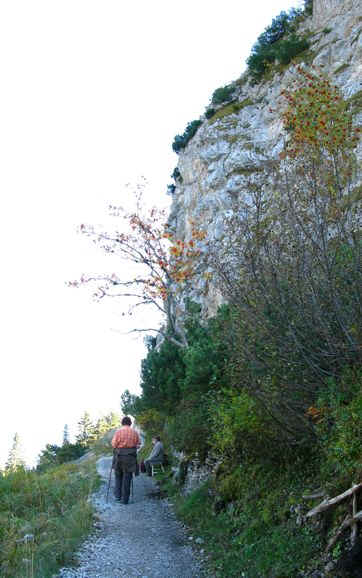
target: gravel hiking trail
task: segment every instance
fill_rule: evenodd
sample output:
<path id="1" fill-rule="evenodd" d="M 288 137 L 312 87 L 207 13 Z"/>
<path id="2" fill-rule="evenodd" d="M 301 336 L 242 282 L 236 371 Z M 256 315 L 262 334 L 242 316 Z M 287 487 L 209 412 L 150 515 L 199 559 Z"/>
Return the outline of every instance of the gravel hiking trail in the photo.
<path id="1" fill-rule="evenodd" d="M 128 505 L 119 504 L 114 499 L 112 483 L 107 504 L 106 497 L 111 458 L 104 457 L 97 460 L 97 470 L 103 479 L 100 489 L 93 495 L 92 499 L 98 518 L 95 531 L 83 544 L 75 557 L 79 565 L 74 568 L 64 568 L 57 574 L 57 578 L 203 578 L 207 575 L 202 570 L 201 563 L 195 555 L 182 525 L 176 519 L 171 507 L 166 500 L 159 499 L 156 483 L 153 478 L 143 475 L 133 478 L 133 494 Z M 114 483 L 114 472 L 111 477 Z"/>

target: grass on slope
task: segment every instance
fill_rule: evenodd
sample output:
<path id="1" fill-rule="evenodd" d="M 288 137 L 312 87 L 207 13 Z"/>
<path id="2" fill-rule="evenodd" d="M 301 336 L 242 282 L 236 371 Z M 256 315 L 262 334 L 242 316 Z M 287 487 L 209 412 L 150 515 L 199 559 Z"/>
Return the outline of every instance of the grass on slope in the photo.
<path id="1" fill-rule="evenodd" d="M 0 574 L 2 578 L 50 578 L 61 566 L 71 564 L 73 560 L 73 553 L 92 528 L 93 520 L 93 511 L 88 499 L 99 483 L 94 464 L 90 463 L 84 466 L 64 465 L 52 469 L 44 473 L 20 470 L 6 475 L 0 475 Z"/>
<path id="2" fill-rule="evenodd" d="M 188 496 L 180 496 L 170 482 L 164 481 L 164 485 L 173 496 L 178 516 L 189 526 L 194 536 L 202 538 L 203 542 L 202 547 L 208 556 L 208 562 L 211 574 L 216 577 L 275 578 L 292 578 L 316 556 L 320 549 L 320 540 L 317 533 L 310 527 L 297 525 L 296 507 L 302 493 L 306 488 L 306 475 L 302 471 L 297 474 L 293 468 L 266 471 L 255 466 L 247 468 L 240 467 L 232 471 L 217 483 L 218 491 L 217 496 L 213 484 L 209 482 Z"/>

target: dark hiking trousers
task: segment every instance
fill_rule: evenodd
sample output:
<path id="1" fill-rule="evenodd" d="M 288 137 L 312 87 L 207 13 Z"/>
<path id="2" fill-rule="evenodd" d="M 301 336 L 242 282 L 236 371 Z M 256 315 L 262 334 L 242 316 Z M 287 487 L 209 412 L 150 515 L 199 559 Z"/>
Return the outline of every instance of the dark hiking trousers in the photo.
<path id="1" fill-rule="evenodd" d="M 131 482 L 133 474 L 130 472 L 124 472 L 117 468 L 115 471 L 115 498 L 120 501 L 126 504 L 128 503 L 130 494 Z"/>
<path id="2" fill-rule="evenodd" d="M 136 473 L 137 453 L 135 448 L 118 448 L 114 450 L 115 489 L 115 498 L 121 501 L 125 504 L 127 504 L 129 500 L 132 476 Z"/>

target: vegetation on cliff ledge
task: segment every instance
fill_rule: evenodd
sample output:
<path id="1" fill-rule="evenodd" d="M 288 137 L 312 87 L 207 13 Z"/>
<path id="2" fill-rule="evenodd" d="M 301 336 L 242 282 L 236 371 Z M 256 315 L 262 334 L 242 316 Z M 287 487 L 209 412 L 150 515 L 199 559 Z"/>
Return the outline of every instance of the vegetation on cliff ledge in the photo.
<path id="1" fill-rule="evenodd" d="M 305 15 L 303 10 L 293 9 L 287 13 L 283 11 L 278 15 L 259 37 L 252 49 L 251 54 L 247 60 L 248 71 L 254 81 L 260 81 L 264 75 L 275 62 L 286 65 L 294 58 L 309 47 L 309 43 L 306 37 L 298 35 L 298 28 Z"/>
<path id="2" fill-rule="evenodd" d="M 309 48 L 309 43 L 306 35 L 300 35 L 297 30 L 306 17 L 312 14 L 312 0 L 305 0 L 303 9 L 293 9 L 288 12 L 281 12 L 264 31 L 257 40 L 247 61 L 247 71 L 253 82 L 259 82 L 271 68 L 277 64 L 284 66 L 288 64 L 296 57 Z M 237 113 L 246 104 L 236 102 L 232 102 L 235 98 L 236 84 L 232 83 L 218 88 L 213 92 L 210 105 L 206 108 L 205 117 L 214 121 L 223 116 L 232 112 Z M 179 153 L 184 149 L 195 135 L 202 124 L 203 119 L 199 118 L 188 123 L 183 134 L 176 135 L 172 144 L 173 151 Z M 174 192 L 175 185 L 171 185 L 169 191 Z M 224 104 L 221 111 L 216 108 Z"/>

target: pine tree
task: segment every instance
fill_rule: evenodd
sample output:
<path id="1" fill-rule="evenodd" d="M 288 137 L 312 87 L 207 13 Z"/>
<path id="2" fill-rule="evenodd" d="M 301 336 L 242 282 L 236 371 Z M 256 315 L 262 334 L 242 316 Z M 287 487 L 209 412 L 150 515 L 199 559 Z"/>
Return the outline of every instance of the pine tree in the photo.
<path id="1" fill-rule="evenodd" d="M 15 433 L 12 446 L 10 450 L 8 459 L 5 466 L 5 470 L 8 472 L 14 472 L 21 468 L 25 468 L 26 466 L 25 461 L 22 455 L 22 450 L 19 433 Z"/>
<path id="2" fill-rule="evenodd" d="M 103 416 L 97 420 L 95 428 L 95 435 L 96 439 L 100 439 L 109 429 L 109 426 L 104 416 Z"/>
<path id="3" fill-rule="evenodd" d="M 120 422 L 121 420 L 120 415 L 115 412 L 111 412 L 105 416 L 105 419 L 108 426 L 108 430 L 110 429 L 117 428 L 120 426 Z"/>
<path id="4" fill-rule="evenodd" d="M 44 471 L 48 468 L 57 464 L 57 455 L 60 449 L 60 447 L 54 444 L 46 444 L 45 450 L 44 448 L 39 455 L 38 460 L 37 471 Z"/>
<path id="5" fill-rule="evenodd" d="M 63 446 L 69 444 L 69 431 L 68 424 L 65 424 L 63 432 Z"/>
<path id="6" fill-rule="evenodd" d="M 95 440 L 95 428 L 90 417 L 89 412 L 85 411 L 81 419 L 78 423 L 78 434 L 76 440 L 79 444 L 83 446 L 87 446 Z"/>

